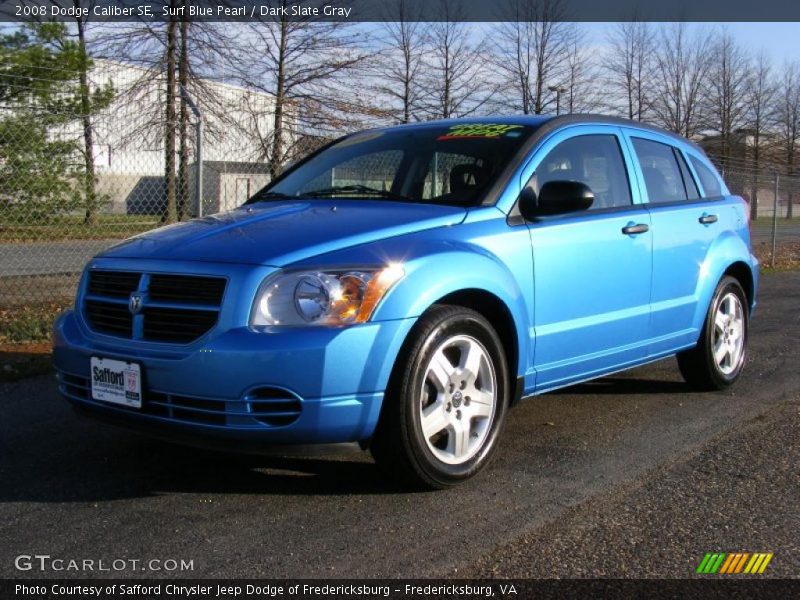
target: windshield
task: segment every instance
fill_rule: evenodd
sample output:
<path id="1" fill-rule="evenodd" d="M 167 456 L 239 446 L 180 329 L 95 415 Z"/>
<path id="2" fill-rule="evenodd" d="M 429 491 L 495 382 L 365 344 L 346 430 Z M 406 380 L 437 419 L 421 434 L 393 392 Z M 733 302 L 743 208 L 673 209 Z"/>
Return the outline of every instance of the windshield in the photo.
<path id="1" fill-rule="evenodd" d="M 248 203 L 290 198 L 367 198 L 468 206 L 478 205 L 533 130 L 531 126 L 503 123 L 467 123 L 370 131 L 349 136 L 314 156 L 271 186 L 266 187 L 251 198 Z"/>

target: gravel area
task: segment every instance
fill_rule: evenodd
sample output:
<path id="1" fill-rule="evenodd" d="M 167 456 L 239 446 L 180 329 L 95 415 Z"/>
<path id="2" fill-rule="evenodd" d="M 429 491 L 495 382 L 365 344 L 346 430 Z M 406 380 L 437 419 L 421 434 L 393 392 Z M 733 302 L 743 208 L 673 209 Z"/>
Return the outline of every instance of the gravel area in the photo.
<path id="1" fill-rule="evenodd" d="M 544 577 L 691 577 L 706 552 L 774 552 L 774 557 L 763 575 L 773 577 L 800 577 L 800 397 L 741 424 L 709 442 L 647 474 L 611 494 L 590 499 L 568 511 L 557 520 L 492 552 L 458 575 L 481 577 L 539 578 Z"/>

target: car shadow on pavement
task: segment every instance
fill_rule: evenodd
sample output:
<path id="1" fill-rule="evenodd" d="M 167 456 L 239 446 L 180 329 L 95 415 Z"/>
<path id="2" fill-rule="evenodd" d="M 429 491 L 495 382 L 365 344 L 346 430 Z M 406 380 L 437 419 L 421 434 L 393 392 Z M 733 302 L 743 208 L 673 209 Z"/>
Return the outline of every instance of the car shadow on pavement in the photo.
<path id="1" fill-rule="evenodd" d="M 383 478 L 368 456 L 315 458 L 303 457 L 243 456 L 177 446 L 123 432 L 113 435 L 107 431 L 101 436 L 82 435 L 74 441 L 78 448 L 61 447 L 57 457 L 50 457 L 49 464 L 61 464 L 58 470 L 21 457 L 7 456 L 0 460 L 0 502 L 93 502 L 171 494 L 250 494 L 263 496 L 377 494 L 399 493 L 407 491 Z"/>
<path id="2" fill-rule="evenodd" d="M 285 457 L 233 454 L 175 445 L 128 432 L 124 429 L 80 418 L 66 402 L 54 395 L 40 401 L 21 403 L 19 407 L 0 406 L 0 503 L 25 501 L 44 502 L 90 502 L 152 496 L 167 493 L 207 493 L 279 495 L 389 494 L 407 491 L 382 476 L 367 453 L 355 450 L 341 455 L 302 457 Z"/>
<path id="3" fill-rule="evenodd" d="M 635 394 L 684 394 L 697 392 L 693 388 L 683 381 L 677 380 L 668 380 L 648 378 L 644 379 L 625 377 L 606 377 L 601 379 L 594 380 L 550 392 L 554 395 L 612 395 Z"/>
<path id="4" fill-rule="evenodd" d="M 0 405 L 0 503 L 25 502 L 61 503 L 70 502 L 97 502 L 178 494 L 230 494 L 287 497 L 299 495 L 313 496 L 402 494 L 412 492 L 381 475 L 368 453 L 355 450 L 344 454 L 305 457 L 245 455 L 175 445 L 133 433 L 118 427 L 79 417 L 51 388 L 51 392 L 32 398 L 19 394 Z M 612 377 L 563 389 L 546 395 L 561 404 L 560 396 L 587 397 L 591 395 L 680 394 L 691 391 L 687 385 L 678 381 L 660 379 Z M 532 409 L 515 413 L 529 419 L 536 411 Z"/>

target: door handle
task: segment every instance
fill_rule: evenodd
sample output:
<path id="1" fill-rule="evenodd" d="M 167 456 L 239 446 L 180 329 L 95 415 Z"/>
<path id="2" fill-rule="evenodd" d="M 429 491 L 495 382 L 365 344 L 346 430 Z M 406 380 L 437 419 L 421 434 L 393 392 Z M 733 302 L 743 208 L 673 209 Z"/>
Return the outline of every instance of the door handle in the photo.
<path id="1" fill-rule="evenodd" d="M 626 235 L 636 235 L 644 233 L 649 231 L 649 225 L 641 223 L 637 224 L 633 223 L 629 223 L 629 224 L 622 228 L 622 233 Z"/>
<path id="2" fill-rule="evenodd" d="M 717 215 L 713 214 L 708 214 L 704 213 L 699 219 L 699 223 L 706 225 L 714 223 L 718 221 Z"/>

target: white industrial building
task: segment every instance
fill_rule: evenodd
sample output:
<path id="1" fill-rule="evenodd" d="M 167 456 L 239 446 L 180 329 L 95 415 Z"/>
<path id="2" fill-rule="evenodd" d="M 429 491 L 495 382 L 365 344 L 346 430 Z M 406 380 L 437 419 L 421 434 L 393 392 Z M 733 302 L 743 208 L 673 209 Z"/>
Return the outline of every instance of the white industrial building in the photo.
<path id="1" fill-rule="evenodd" d="M 98 88 L 110 83 L 114 89 L 114 99 L 109 107 L 93 117 L 95 167 L 98 181 L 98 192 L 110 198 L 110 205 L 105 209 L 116 213 L 159 214 L 165 203 L 164 180 L 164 125 L 165 87 L 163 74 L 120 62 L 96 59 L 89 76 L 91 88 Z M 263 141 L 268 139 L 272 124 L 274 105 L 272 97 L 266 94 L 216 81 L 204 80 L 195 84 L 196 101 L 204 115 L 203 180 L 204 212 L 214 212 L 238 206 L 250 195 L 268 182 L 268 171 L 263 159 Z M 190 113 L 189 196 L 193 201 L 191 213 L 196 213 L 194 183 L 196 170 L 194 116 Z M 79 134 L 79 123 L 71 125 Z"/>

